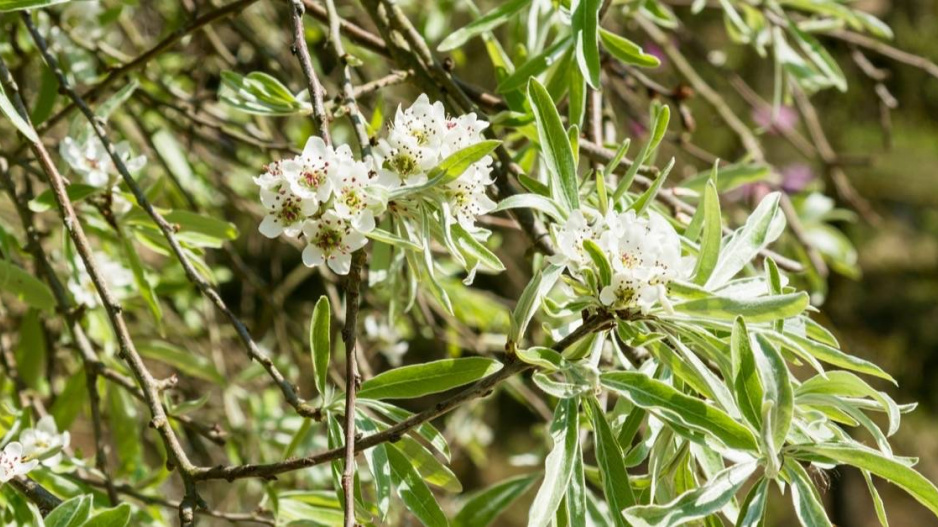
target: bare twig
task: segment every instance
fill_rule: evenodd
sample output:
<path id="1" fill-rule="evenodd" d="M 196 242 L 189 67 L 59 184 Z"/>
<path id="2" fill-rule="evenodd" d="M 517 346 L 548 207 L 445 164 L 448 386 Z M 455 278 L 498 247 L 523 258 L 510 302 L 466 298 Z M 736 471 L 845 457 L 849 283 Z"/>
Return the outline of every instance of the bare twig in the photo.
<path id="1" fill-rule="evenodd" d="M 41 514 L 44 517 L 63 502 L 39 484 L 33 480 L 25 476 L 13 478 L 10 482 L 14 487 L 38 507 Z"/>
<path id="2" fill-rule="evenodd" d="M 293 35 L 292 52 L 297 56 L 307 83 L 307 88 L 313 110 L 312 115 L 317 131 L 327 145 L 331 145 L 331 136 L 329 130 L 330 119 L 325 110 L 324 101 L 324 90 L 313 67 L 306 40 L 303 19 L 303 15 L 305 10 L 304 5 L 300 0 L 291 0 L 292 11 Z"/>
<path id="3" fill-rule="evenodd" d="M 345 464 L 342 479 L 342 485 L 345 499 L 344 503 L 345 527 L 355 527 L 354 499 L 355 451 L 356 428 L 355 417 L 356 394 L 361 381 L 357 369 L 356 345 L 358 316 L 360 304 L 360 291 L 362 279 L 362 270 L 366 256 L 364 250 L 359 250 L 354 253 L 346 287 L 346 311 L 344 327 L 342 333 L 346 354 L 345 443 Z"/>

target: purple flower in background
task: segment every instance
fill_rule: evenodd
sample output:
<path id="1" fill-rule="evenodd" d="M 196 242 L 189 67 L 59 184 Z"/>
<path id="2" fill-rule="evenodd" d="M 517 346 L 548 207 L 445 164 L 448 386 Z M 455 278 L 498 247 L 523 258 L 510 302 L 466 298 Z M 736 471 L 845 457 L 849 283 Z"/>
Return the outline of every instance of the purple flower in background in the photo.
<path id="1" fill-rule="evenodd" d="M 662 66 L 667 65 L 667 56 L 662 48 L 653 42 L 649 41 L 646 41 L 643 46 L 643 50 L 644 52 L 657 58 L 660 62 Z"/>
<path id="2" fill-rule="evenodd" d="M 796 110 L 790 106 L 780 106 L 776 115 L 773 115 L 773 110 L 772 106 L 766 105 L 757 105 L 752 112 L 752 118 L 759 128 L 761 128 L 771 133 L 779 133 L 792 130 L 797 124 L 799 119 Z"/>
<path id="3" fill-rule="evenodd" d="M 630 136 L 634 138 L 645 136 L 647 129 L 645 125 L 639 121 L 634 119 L 629 121 L 627 126 L 629 130 Z"/>
<path id="4" fill-rule="evenodd" d="M 810 166 L 802 163 L 794 163 L 781 168 L 779 172 L 782 177 L 781 188 L 785 192 L 790 194 L 802 191 L 815 179 L 815 174 Z"/>

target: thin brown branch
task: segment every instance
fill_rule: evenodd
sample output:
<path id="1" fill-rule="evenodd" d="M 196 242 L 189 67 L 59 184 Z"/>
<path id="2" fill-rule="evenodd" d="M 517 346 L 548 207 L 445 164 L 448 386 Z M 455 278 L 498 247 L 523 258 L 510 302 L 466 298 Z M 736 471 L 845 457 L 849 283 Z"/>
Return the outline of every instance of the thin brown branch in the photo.
<path id="1" fill-rule="evenodd" d="M 327 145 L 332 145 L 331 136 L 329 130 L 330 118 L 325 109 L 324 102 L 324 90 L 313 67 L 306 40 L 303 16 L 305 10 L 304 5 L 300 0 L 291 0 L 291 11 L 293 26 L 293 40 L 292 51 L 297 57 L 306 80 L 307 88 L 313 110 L 311 114 L 317 131 Z"/>
<path id="2" fill-rule="evenodd" d="M 33 480 L 25 476 L 13 478 L 10 482 L 12 486 L 26 497 L 38 507 L 40 512 L 43 517 L 47 516 L 52 510 L 62 503 L 62 500 L 53 495 L 49 491 Z"/>
<path id="3" fill-rule="evenodd" d="M 366 257 L 365 251 L 360 249 L 353 254 L 351 266 L 346 287 L 346 307 L 345 322 L 342 334 L 346 355 L 345 441 L 344 470 L 341 480 L 344 494 L 344 527 L 355 527 L 355 503 L 354 492 L 356 427 L 355 420 L 356 394 L 361 382 L 357 369 L 357 359 L 356 350 L 358 322 L 363 267 Z"/>

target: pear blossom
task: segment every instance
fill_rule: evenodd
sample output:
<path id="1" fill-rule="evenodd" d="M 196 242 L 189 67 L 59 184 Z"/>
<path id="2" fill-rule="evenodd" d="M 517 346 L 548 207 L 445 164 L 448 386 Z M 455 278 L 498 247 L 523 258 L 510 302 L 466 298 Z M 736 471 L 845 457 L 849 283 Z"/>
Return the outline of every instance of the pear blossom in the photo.
<path id="1" fill-rule="evenodd" d="M 119 174 L 103 143 L 97 136 L 89 134 L 86 140 L 82 144 L 70 137 L 65 138 L 60 147 L 60 152 L 73 171 L 80 175 L 84 183 L 96 187 L 113 187 L 119 178 Z M 141 169 L 146 161 L 145 156 L 134 156 L 129 144 L 125 141 L 115 145 L 115 151 L 126 167 L 132 173 Z"/>
<path id="2" fill-rule="evenodd" d="M 459 178 L 448 184 L 445 193 L 451 205 L 454 215 L 461 226 L 470 232 L 475 230 L 475 222 L 477 217 L 488 213 L 495 209 L 497 204 L 487 195 L 486 188 L 492 183 L 491 170 L 491 158 L 476 163 L 469 167 Z"/>
<path id="3" fill-rule="evenodd" d="M 283 172 L 283 161 L 269 164 L 266 172 L 254 180 L 261 187 L 260 196 L 262 203 L 267 210 L 267 214 L 260 224 L 259 231 L 268 238 L 275 238 L 283 234 L 293 237 L 297 236 L 302 230 L 303 223 L 307 217 L 317 212 L 319 205 L 318 199 L 311 197 L 304 198 L 294 193 Z"/>
<path id="4" fill-rule="evenodd" d="M 604 220 L 606 231 L 600 236 L 600 245 L 608 255 L 613 272 L 612 283 L 601 290 L 599 299 L 603 304 L 618 309 L 637 307 L 643 313 L 648 313 L 657 302 L 669 309 L 666 286 L 671 280 L 686 276 L 694 262 L 689 258 L 682 258 L 680 239 L 673 227 L 659 214 L 650 211 L 648 218 L 638 217 L 634 210 L 617 215 L 611 214 Z"/>
<path id="5" fill-rule="evenodd" d="M 575 210 L 570 215 L 566 222 L 555 231 L 557 253 L 551 256 L 549 260 L 553 264 L 566 266 L 572 272 L 578 271 L 581 267 L 589 262 L 589 257 L 583 244 L 587 239 L 596 241 L 597 237 L 594 229 L 589 223 L 581 210 Z"/>
<path id="6" fill-rule="evenodd" d="M 352 253 L 365 245 L 367 240 L 363 232 L 354 228 L 349 220 L 341 218 L 333 211 L 327 211 L 319 218 L 305 222 L 303 232 L 308 244 L 302 254 L 304 264 L 311 267 L 325 263 L 337 274 L 346 275 L 350 270 Z M 373 217 L 370 226 L 366 232 L 374 228 Z"/>
<path id="7" fill-rule="evenodd" d="M 424 93 L 405 111 L 399 106 L 386 138 L 379 141 L 377 149 L 379 165 L 379 183 L 389 188 L 418 185 L 427 181 L 426 173 L 438 164 L 443 158 L 443 142 L 448 130 L 448 122 L 443 105 L 440 101 L 431 104 Z"/>
<path id="8" fill-rule="evenodd" d="M 133 273 L 120 263 L 112 259 L 104 252 L 96 251 L 93 255 L 97 269 L 100 271 L 102 277 L 107 283 L 118 298 L 125 295 L 134 281 Z M 99 298 L 97 289 L 81 258 L 76 260 L 77 273 L 69 278 L 67 285 L 76 303 L 92 308 L 99 306 Z"/>
<path id="9" fill-rule="evenodd" d="M 369 169 L 367 164 L 349 158 L 339 163 L 333 180 L 334 192 L 332 207 L 337 217 L 351 221 L 355 227 L 363 232 L 368 232 L 374 227 L 374 215 L 383 212 L 385 205 L 384 200 L 368 188 L 377 183 L 374 172 Z"/>
<path id="10" fill-rule="evenodd" d="M 22 431 L 19 438 L 22 445 L 24 458 L 39 459 L 42 464 L 49 467 L 57 466 L 63 457 L 62 450 L 68 447 L 70 443 L 70 435 L 68 431 L 59 433 L 55 420 L 51 415 L 46 415 L 38 421 L 35 428 L 30 428 Z M 55 453 L 44 458 L 49 452 Z"/>
<path id="11" fill-rule="evenodd" d="M 34 459 L 23 463 L 23 445 L 18 442 L 9 442 L 0 453 L 0 484 L 5 483 L 16 477 L 24 475 L 34 469 L 38 464 L 38 460 Z"/>
<path id="12" fill-rule="evenodd" d="M 340 159 L 352 161 L 352 153 L 348 146 L 344 145 L 335 150 L 326 145 L 321 138 L 313 136 L 307 142 L 302 154 L 295 158 L 282 161 L 279 167 L 292 192 L 301 199 L 314 199 L 324 203 L 332 193 L 334 174 L 336 167 Z"/>

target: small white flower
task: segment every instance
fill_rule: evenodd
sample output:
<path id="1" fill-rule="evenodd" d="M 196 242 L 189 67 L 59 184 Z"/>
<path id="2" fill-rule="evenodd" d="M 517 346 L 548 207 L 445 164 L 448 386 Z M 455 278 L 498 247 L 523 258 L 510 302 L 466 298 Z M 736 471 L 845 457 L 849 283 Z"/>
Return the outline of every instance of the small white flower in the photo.
<path id="1" fill-rule="evenodd" d="M 319 205 L 318 201 L 315 197 L 303 198 L 293 193 L 290 186 L 283 173 L 283 162 L 274 162 L 267 166 L 267 171 L 253 180 L 261 187 L 260 194 L 261 202 L 267 210 L 267 214 L 259 226 L 259 231 L 268 238 L 275 238 L 282 234 L 292 237 L 298 236 L 302 229 L 303 222 L 318 211 Z"/>
<path id="2" fill-rule="evenodd" d="M 33 460 L 23 463 L 23 445 L 18 442 L 9 442 L 0 454 L 0 484 L 5 483 L 18 476 L 25 475 L 38 465 L 38 460 Z"/>
<path id="3" fill-rule="evenodd" d="M 351 264 L 351 254 L 365 245 L 367 240 L 363 232 L 369 231 L 374 228 L 374 221 L 371 217 L 370 229 L 358 231 L 347 219 L 340 218 L 332 211 L 327 211 L 318 219 L 307 221 L 302 228 L 308 245 L 303 251 L 302 256 L 304 264 L 311 267 L 325 263 L 336 273 L 340 275 L 348 274 Z"/>
<path id="4" fill-rule="evenodd" d="M 351 152 L 347 145 L 343 145 L 337 151 L 327 146 L 321 138 L 313 135 L 307 142 L 302 154 L 293 159 L 284 160 L 280 165 L 280 169 L 292 192 L 301 199 L 314 199 L 324 203 L 332 193 L 332 175 L 335 171 L 337 163 L 343 158 L 352 159 Z"/>
<path id="5" fill-rule="evenodd" d="M 61 451 L 70 445 L 70 435 L 67 430 L 60 434 L 54 419 L 51 415 L 46 415 L 39 420 L 35 428 L 30 428 L 23 431 L 19 437 L 23 450 L 23 457 L 33 459 L 39 459 L 42 464 L 48 467 L 53 467 L 59 464 L 63 456 Z M 44 455 L 52 451 L 56 453 L 41 460 Z"/>
<path id="6" fill-rule="evenodd" d="M 446 123 L 446 133 L 444 137 L 442 154 L 444 158 L 462 149 L 482 141 L 483 139 L 482 133 L 489 125 L 489 123 L 478 119 L 475 113 L 470 113 L 457 117 L 451 118 Z"/>
<path id="7" fill-rule="evenodd" d="M 428 98 L 424 93 L 407 109 L 398 108 L 386 139 L 380 140 L 376 149 L 378 159 L 379 175 L 378 183 L 391 189 L 401 186 L 410 186 L 419 185 L 427 181 L 426 173 L 440 162 L 444 155 L 444 142 L 448 129 L 444 105 L 440 102 L 430 103 Z"/>
<path id="8" fill-rule="evenodd" d="M 573 272 L 578 271 L 581 267 L 589 262 L 589 257 L 584 247 L 585 240 L 596 240 L 596 234 L 581 210 L 574 210 L 563 226 L 556 230 L 555 234 L 557 253 L 548 258 L 550 262 L 557 265 L 565 265 Z"/>
<path id="9" fill-rule="evenodd" d="M 681 257 L 680 238 L 671 225 L 659 214 L 650 211 L 648 218 L 639 218 L 633 210 L 619 215 L 609 214 L 605 219 L 606 230 L 601 237 L 601 246 L 606 251 L 613 269 L 612 283 L 601 290 L 600 299 L 603 304 L 619 309 L 637 307 L 646 314 L 657 302 L 669 309 L 666 286 L 671 280 L 685 276 L 693 259 Z"/>
<path id="10" fill-rule="evenodd" d="M 482 161 L 476 163 L 471 166 L 458 178 L 447 185 L 446 193 L 457 220 L 462 227 L 471 232 L 475 230 L 475 222 L 477 217 L 488 213 L 495 209 L 497 205 L 486 193 L 486 187 L 492 183 L 491 174 L 491 158 L 487 158 Z"/>
<path id="11" fill-rule="evenodd" d="M 368 187 L 375 183 L 375 176 L 366 163 L 350 159 L 337 164 L 333 181 L 334 195 L 331 205 L 337 217 L 351 222 L 355 229 L 365 232 L 370 232 L 374 227 L 374 216 L 382 212 L 387 204 L 376 194 L 368 191 Z"/>
<path id="12" fill-rule="evenodd" d="M 112 259 L 105 253 L 97 251 L 92 254 L 97 268 L 100 272 L 102 277 L 111 288 L 113 293 L 119 298 L 125 295 L 128 289 L 134 282 L 133 274 L 120 263 Z M 93 308 L 99 305 L 99 298 L 97 289 L 82 260 L 76 259 L 77 275 L 70 276 L 67 285 L 76 303 L 83 304 L 89 308 Z"/>

